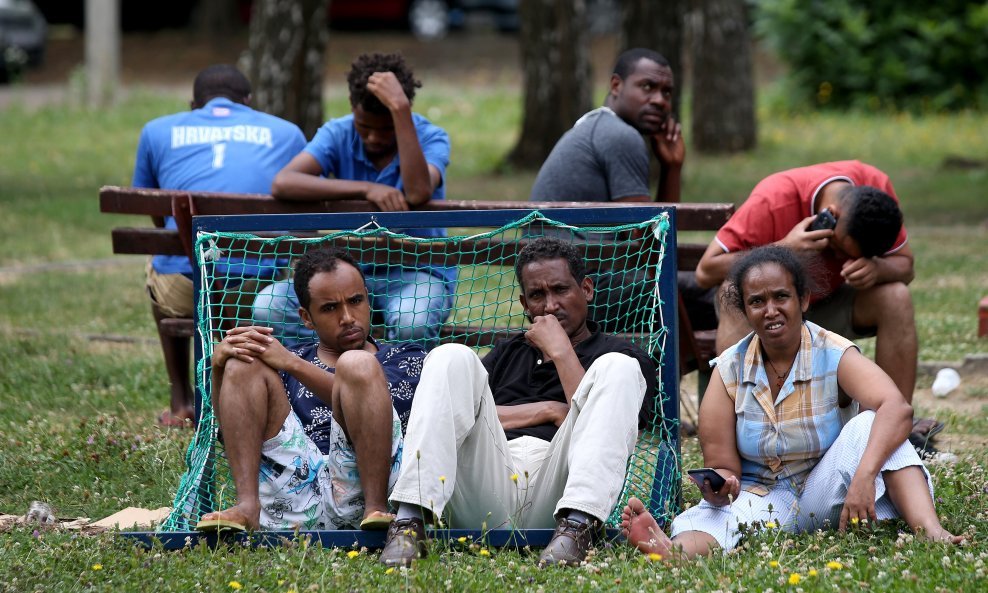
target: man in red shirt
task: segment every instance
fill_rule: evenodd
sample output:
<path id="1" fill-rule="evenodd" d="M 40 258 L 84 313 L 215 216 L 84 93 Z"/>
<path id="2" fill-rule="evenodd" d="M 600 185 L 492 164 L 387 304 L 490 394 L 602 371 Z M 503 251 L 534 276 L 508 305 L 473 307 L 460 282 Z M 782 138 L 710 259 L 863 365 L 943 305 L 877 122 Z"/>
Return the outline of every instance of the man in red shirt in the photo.
<path id="1" fill-rule="evenodd" d="M 918 345 L 913 306 L 908 285 L 914 277 L 914 262 L 895 192 L 887 175 L 873 166 L 857 161 L 838 161 L 782 171 L 763 179 L 711 242 L 697 268 L 697 283 L 704 288 L 721 285 L 731 266 L 743 252 L 761 245 L 778 244 L 803 253 L 814 254 L 820 265 L 806 318 L 849 339 L 876 336 L 876 362 L 892 379 L 911 404 L 916 376 Z M 751 331 L 744 318 L 728 308 L 721 308 L 717 337 L 718 353 Z M 815 219 L 825 209 L 837 220 L 833 228 L 811 229 Z M 916 427 L 920 435 L 942 427 L 939 423 L 927 421 Z"/>

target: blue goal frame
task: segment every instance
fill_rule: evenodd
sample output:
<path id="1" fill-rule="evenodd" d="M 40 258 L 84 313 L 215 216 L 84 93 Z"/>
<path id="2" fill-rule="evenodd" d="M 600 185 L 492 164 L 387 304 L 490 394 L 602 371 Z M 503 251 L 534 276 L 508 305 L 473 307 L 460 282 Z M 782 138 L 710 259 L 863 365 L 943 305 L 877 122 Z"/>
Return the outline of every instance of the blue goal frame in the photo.
<path id="1" fill-rule="evenodd" d="M 196 216 L 192 218 L 193 245 L 200 233 L 225 232 L 300 232 L 330 229 L 357 229 L 374 223 L 387 228 L 498 228 L 537 212 L 552 220 L 575 226 L 639 223 L 666 212 L 670 223 L 666 239 L 664 262 L 658 280 L 660 295 L 673 295 L 660 300 L 661 314 L 669 331 L 660 372 L 662 391 L 669 396 L 662 401 L 663 418 L 677 465 L 681 457 L 679 422 L 679 361 L 676 209 L 671 207 L 643 204 L 634 206 L 606 206 L 590 208 L 510 209 L 436 211 Z M 199 532 L 120 532 L 123 536 L 132 538 L 147 546 L 158 544 L 167 549 L 179 549 L 203 541 L 209 546 L 224 541 L 255 545 L 275 545 L 287 538 L 308 537 L 328 547 L 365 547 L 375 550 L 383 545 L 384 533 L 353 530 L 327 531 L 259 531 L 252 534 L 234 533 L 229 539 Z M 455 529 L 430 532 L 437 539 L 455 541 L 460 537 L 498 547 L 540 546 L 548 543 L 553 529 L 510 530 L 506 529 L 488 531 Z M 652 498 L 680 501 L 680 484 L 671 484 L 671 492 L 660 492 L 661 485 L 653 479 Z M 196 369 L 204 356 L 199 339 L 194 341 Z M 202 394 L 196 383 L 196 419 L 201 414 Z M 196 303 L 202 288 L 200 275 L 193 274 Z M 195 307 L 195 331 L 200 329 L 199 309 Z M 614 530 L 608 530 L 610 539 L 619 536 Z"/>

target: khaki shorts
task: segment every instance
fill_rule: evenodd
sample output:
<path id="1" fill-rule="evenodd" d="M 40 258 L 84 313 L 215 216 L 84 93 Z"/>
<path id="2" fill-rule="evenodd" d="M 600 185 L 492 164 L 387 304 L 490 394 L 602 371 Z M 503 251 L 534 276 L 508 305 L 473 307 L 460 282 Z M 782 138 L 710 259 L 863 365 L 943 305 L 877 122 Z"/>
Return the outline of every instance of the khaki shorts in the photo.
<path id="1" fill-rule="evenodd" d="M 194 309 L 193 300 L 194 293 L 192 280 L 181 274 L 161 274 L 155 271 L 149 259 L 146 268 L 146 288 L 151 299 L 166 317 L 192 317 Z"/>
<path id="2" fill-rule="evenodd" d="M 195 309 L 193 281 L 182 274 L 161 274 L 155 271 L 149 259 L 146 269 L 146 285 L 149 296 L 165 317 L 174 318 L 192 317 Z M 271 282 L 252 279 L 228 281 L 220 299 L 222 310 L 216 310 L 212 315 L 221 318 L 218 323 L 220 329 L 228 329 L 244 323 L 249 323 L 251 319 L 251 306 L 259 290 Z"/>
<path id="3" fill-rule="evenodd" d="M 850 340 L 854 340 L 876 336 L 878 328 L 856 328 L 853 324 L 853 310 L 857 290 L 846 284 L 842 284 L 834 293 L 823 299 L 811 304 L 804 318 L 826 329 L 836 333 Z"/>

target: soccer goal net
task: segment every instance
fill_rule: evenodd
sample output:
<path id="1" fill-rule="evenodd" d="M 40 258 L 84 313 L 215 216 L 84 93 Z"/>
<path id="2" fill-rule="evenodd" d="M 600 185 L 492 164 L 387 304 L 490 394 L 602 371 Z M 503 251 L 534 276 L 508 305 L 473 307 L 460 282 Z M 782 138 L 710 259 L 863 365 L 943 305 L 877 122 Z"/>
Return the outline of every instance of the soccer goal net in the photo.
<path id="1" fill-rule="evenodd" d="M 632 494 L 644 500 L 659 519 L 668 519 L 676 510 L 680 484 L 678 364 L 674 331 L 676 299 L 675 233 L 670 209 L 656 207 L 573 209 L 534 211 L 523 210 L 195 217 L 197 326 L 196 385 L 200 400 L 198 426 L 186 454 L 187 470 L 181 480 L 171 513 L 158 531 L 189 531 L 204 513 L 235 505 L 235 489 L 210 397 L 210 354 L 226 329 L 273 318 L 281 319 L 285 340 L 305 340 L 305 333 L 283 329 L 298 305 L 286 299 L 261 298 L 257 295 L 285 294 L 271 288 L 290 279 L 293 262 L 308 250 L 331 246 L 343 248 L 366 269 L 441 270 L 437 273 L 419 275 L 420 282 L 442 283 L 454 295 L 441 315 L 438 335 L 407 333 L 428 347 L 447 342 L 465 343 L 482 355 L 498 340 L 524 330 L 528 323 L 519 300 L 514 265 L 518 252 L 532 239 L 546 235 L 573 242 L 581 251 L 596 292 L 588 314 L 606 332 L 620 335 L 649 354 L 655 361 L 657 392 L 646 396 L 650 419 L 630 462 L 620 502 L 608 522 L 617 525 L 621 506 Z M 413 328 L 389 327 L 381 311 L 373 311 L 374 336 L 378 339 Z M 448 227 L 448 237 L 413 237 L 410 228 Z"/>

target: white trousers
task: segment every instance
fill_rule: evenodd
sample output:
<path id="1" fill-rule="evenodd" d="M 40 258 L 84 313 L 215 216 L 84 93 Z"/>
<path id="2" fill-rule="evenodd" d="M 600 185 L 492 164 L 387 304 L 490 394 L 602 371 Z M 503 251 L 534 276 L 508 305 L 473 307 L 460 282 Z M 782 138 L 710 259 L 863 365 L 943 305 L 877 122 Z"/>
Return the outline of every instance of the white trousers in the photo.
<path id="1" fill-rule="evenodd" d="M 454 528 L 554 528 L 554 518 L 560 509 L 575 509 L 602 520 L 609 516 L 623 487 L 627 462 L 637 441 L 637 421 L 647 385 L 635 358 L 611 352 L 594 361 L 573 395 L 570 411 L 551 442 L 527 436 L 508 441 L 500 424 L 485 368 L 473 350 L 458 344 L 446 344 L 429 352 L 415 396 L 405 440 L 401 473 L 389 499 L 394 503 L 414 503 L 439 516 L 446 512 L 447 525 Z"/>
<path id="2" fill-rule="evenodd" d="M 788 485 L 779 484 L 762 497 L 742 489 L 738 498 L 730 505 L 717 507 L 703 501 L 676 517 L 672 525 L 672 537 L 687 531 L 699 531 L 711 535 L 725 551 L 734 548 L 740 539 L 739 523 L 751 526 L 756 522 L 775 522 L 779 528 L 787 531 L 798 532 L 837 528 L 849 485 L 866 447 L 875 416 L 874 411 L 865 411 L 848 422 L 835 441 L 808 476 L 801 495 L 797 495 Z M 887 493 L 882 473 L 916 465 L 921 467 L 926 475 L 929 492 L 929 496 L 933 497 L 932 481 L 914 448 L 906 441 L 895 450 L 885 462 L 875 480 L 876 514 L 879 520 L 897 518 L 899 514 Z M 926 493 L 915 493 L 920 497 Z"/>

